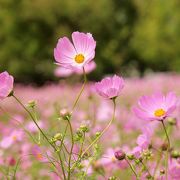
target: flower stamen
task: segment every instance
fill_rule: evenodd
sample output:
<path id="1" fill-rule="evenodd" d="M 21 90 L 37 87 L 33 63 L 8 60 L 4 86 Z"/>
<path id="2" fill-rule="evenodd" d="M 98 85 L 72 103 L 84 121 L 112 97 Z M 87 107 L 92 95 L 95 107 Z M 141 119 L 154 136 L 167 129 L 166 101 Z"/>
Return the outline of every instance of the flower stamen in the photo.
<path id="1" fill-rule="evenodd" d="M 79 64 L 83 63 L 85 58 L 83 54 L 79 54 L 75 56 L 75 61 Z"/>
<path id="2" fill-rule="evenodd" d="M 158 117 L 164 116 L 166 112 L 161 108 L 162 109 L 157 109 L 154 113 L 155 116 Z"/>

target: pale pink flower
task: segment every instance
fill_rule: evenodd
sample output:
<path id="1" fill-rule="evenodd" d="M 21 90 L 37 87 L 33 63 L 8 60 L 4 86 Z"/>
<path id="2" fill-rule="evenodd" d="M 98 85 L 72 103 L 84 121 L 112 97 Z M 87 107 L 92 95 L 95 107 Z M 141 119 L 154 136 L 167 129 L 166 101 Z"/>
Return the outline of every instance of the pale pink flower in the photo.
<path id="1" fill-rule="evenodd" d="M 4 137 L 0 143 L 0 147 L 6 149 L 8 148 L 13 144 L 19 141 L 22 141 L 23 136 L 23 132 L 21 131 L 14 130 L 9 136 Z"/>
<path id="2" fill-rule="evenodd" d="M 5 72 L 0 73 L 0 100 L 2 100 L 8 96 L 13 89 L 13 86 L 14 80 L 13 76 L 9 75 L 8 72 L 5 71 Z"/>
<path id="3" fill-rule="evenodd" d="M 114 77 L 107 77 L 105 78 L 100 82 L 95 83 L 95 88 L 98 94 L 103 97 L 107 99 L 111 99 L 115 98 L 120 95 L 121 92 L 124 86 L 124 82 L 123 78 L 120 77 L 116 75 L 112 76 Z"/>
<path id="4" fill-rule="evenodd" d="M 48 162 L 48 160 L 47 156 L 46 156 L 38 145 L 35 145 L 32 149 L 32 154 L 38 161 L 43 162 Z"/>
<path id="5" fill-rule="evenodd" d="M 177 104 L 177 99 L 176 95 L 172 92 L 170 92 L 165 96 L 161 93 L 156 93 L 150 96 L 143 96 L 139 99 L 138 103 L 139 107 L 134 107 L 133 110 L 134 112 L 139 118 L 147 120 L 162 120 L 167 117 L 170 116 L 175 109 Z"/>
<path id="6" fill-rule="evenodd" d="M 35 124 L 33 124 L 35 123 L 31 121 L 27 123 L 29 124 L 26 125 L 27 130 L 30 132 L 34 133 L 39 131 L 39 130 Z M 41 121 L 39 121 L 37 122 L 40 128 L 42 129 L 43 127 L 43 122 Z"/>
<path id="7" fill-rule="evenodd" d="M 72 39 L 73 43 L 66 37 L 61 38 L 59 39 L 56 47 L 54 50 L 54 56 L 57 63 L 58 64 L 66 68 L 81 68 L 81 69 L 95 57 L 95 51 L 96 43 L 91 34 L 90 33 L 74 32 L 72 34 Z"/>
<path id="8" fill-rule="evenodd" d="M 173 160 L 170 164 L 169 170 L 169 174 L 170 174 L 172 180 L 179 180 L 180 178 L 180 163 L 177 161 Z"/>
<path id="9" fill-rule="evenodd" d="M 131 154 L 133 154 L 136 159 L 139 159 L 141 155 L 142 149 L 141 147 L 137 146 L 136 147 L 135 146 L 131 152 Z"/>
<path id="10" fill-rule="evenodd" d="M 68 77 L 70 76 L 75 72 L 71 69 L 70 69 L 60 66 L 58 66 L 55 70 L 54 72 L 55 76 L 60 77 Z"/>
<path id="11" fill-rule="evenodd" d="M 151 141 L 150 142 L 150 137 L 146 134 L 143 134 L 139 135 L 136 142 L 137 142 L 138 146 L 142 148 L 143 149 L 147 149 Z"/>

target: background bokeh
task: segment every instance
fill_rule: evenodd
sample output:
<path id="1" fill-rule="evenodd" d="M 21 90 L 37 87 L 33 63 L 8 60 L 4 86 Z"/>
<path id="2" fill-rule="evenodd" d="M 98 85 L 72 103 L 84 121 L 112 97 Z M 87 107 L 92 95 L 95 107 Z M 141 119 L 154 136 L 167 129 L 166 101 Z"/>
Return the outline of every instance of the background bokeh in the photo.
<path id="1" fill-rule="evenodd" d="M 53 74 L 54 69 L 56 65 L 54 65 L 53 50 L 59 37 L 66 36 L 70 36 L 73 31 L 91 32 L 97 41 L 96 56 L 95 60 L 98 68 L 88 77 L 91 79 L 100 79 L 104 74 L 115 73 L 120 73 L 127 76 L 142 75 L 147 72 L 156 71 L 173 71 L 180 72 L 180 35 L 179 31 L 180 23 L 180 13 L 179 9 L 180 5 L 180 0 L 148 0 L 144 1 L 140 0 L 54 0 L 0 0 L 0 71 L 8 70 L 11 74 L 15 76 L 17 82 L 42 84 L 47 81 L 57 80 Z"/>

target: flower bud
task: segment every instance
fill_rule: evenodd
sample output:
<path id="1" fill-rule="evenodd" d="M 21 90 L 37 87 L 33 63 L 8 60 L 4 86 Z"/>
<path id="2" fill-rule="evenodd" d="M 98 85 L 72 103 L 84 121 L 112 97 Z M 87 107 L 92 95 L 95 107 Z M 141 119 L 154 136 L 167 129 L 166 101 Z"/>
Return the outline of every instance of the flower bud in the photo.
<path id="1" fill-rule="evenodd" d="M 134 155 L 132 154 L 128 154 L 127 157 L 129 160 L 133 160 L 134 159 Z"/>
<path id="2" fill-rule="evenodd" d="M 178 124 L 177 123 L 177 122 L 176 118 L 170 118 L 169 116 L 168 121 L 168 123 L 173 126 L 174 125 Z"/>
<path id="3" fill-rule="evenodd" d="M 86 125 L 81 125 L 80 128 L 83 132 L 88 132 L 89 130 L 88 126 Z"/>
<path id="4" fill-rule="evenodd" d="M 96 137 L 100 136 L 101 132 L 96 132 L 95 136 L 96 134 Z"/>
<path id="5" fill-rule="evenodd" d="M 62 134 L 61 133 L 57 133 L 56 135 L 55 133 L 54 139 L 57 140 L 61 140 L 62 138 Z"/>
<path id="6" fill-rule="evenodd" d="M 168 144 L 167 143 L 163 143 L 161 146 L 162 151 L 167 151 L 168 147 Z"/>
<path id="7" fill-rule="evenodd" d="M 108 180 L 116 180 L 118 179 L 114 176 L 110 177 L 109 176 Z"/>
<path id="8" fill-rule="evenodd" d="M 117 151 L 114 153 L 115 158 L 121 161 L 122 160 L 124 160 L 126 155 L 125 154 L 121 149 Z"/>
<path id="9" fill-rule="evenodd" d="M 67 109 L 62 109 L 60 112 L 60 117 L 64 120 L 69 120 L 71 116 L 71 115 Z"/>
<path id="10" fill-rule="evenodd" d="M 32 100 L 28 102 L 27 107 L 34 108 L 36 105 L 36 101 L 34 100 Z"/>
<path id="11" fill-rule="evenodd" d="M 175 159 L 180 158 L 180 152 L 179 152 L 175 150 L 173 152 L 172 150 L 171 157 L 173 158 L 177 158 Z"/>
<path id="12" fill-rule="evenodd" d="M 163 169 L 161 169 L 160 172 L 161 175 L 164 175 L 165 174 L 165 170 Z"/>

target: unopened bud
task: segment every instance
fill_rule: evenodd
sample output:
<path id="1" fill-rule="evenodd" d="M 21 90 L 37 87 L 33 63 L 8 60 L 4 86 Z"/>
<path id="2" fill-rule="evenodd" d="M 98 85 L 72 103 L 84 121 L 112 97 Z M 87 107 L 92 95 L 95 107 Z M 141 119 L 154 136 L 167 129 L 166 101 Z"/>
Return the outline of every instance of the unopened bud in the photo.
<path id="1" fill-rule="evenodd" d="M 173 152 L 172 150 L 171 157 L 173 158 L 177 158 L 175 159 L 180 158 L 180 152 L 179 152 L 175 150 Z"/>
<path id="2" fill-rule="evenodd" d="M 168 147 L 168 144 L 167 143 L 163 143 L 161 146 L 162 151 L 167 151 Z"/>
<path id="3" fill-rule="evenodd" d="M 116 159 L 120 160 L 124 160 L 126 155 L 125 154 L 122 150 L 119 150 L 115 152 L 114 155 Z"/>
<path id="4" fill-rule="evenodd" d="M 70 114 L 68 110 L 66 109 L 62 109 L 60 112 L 60 117 L 64 120 L 69 120 L 71 115 Z"/>
<path id="5" fill-rule="evenodd" d="M 127 157 L 129 160 L 133 160 L 134 159 L 134 155 L 132 154 L 128 154 Z"/>
<path id="6" fill-rule="evenodd" d="M 170 118 L 169 116 L 168 121 L 168 123 L 173 126 L 174 125 L 178 124 L 177 123 L 177 122 L 176 118 Z"/>
<path id="7" fill-rule="evenodd" d="M 114 176 L 110 177 L 109 176 L 108 180 L 116 180 L 118 179 Z"/>
<path id="8" fill-rule="evenodd" d="M 163 169 L 161 169 L 160 172 L 161 175 L 164 175 L 165 174 L 165 170 Z"/>
<path id="9" fill-rule="evenodd" d="M 34 108 L 36 105 L 36 101 L 34 100 L 32 100 L 28 102 L 27 106 L 31 108 Z"/>
<path id="10" fill-rule="evenodd" d="M 101 132 L 96 132 L 95 136 L 96 134 L 96 137 L 100 136 Z"/>
<path id="11" fill-rule="evenodd" d="M 57 133 L 56 135 L 55 133 L 54 139 L 59 140 L 63 139 L 62 138 L 62 134 L 61 133 Z"/>
<path id="12" fill-rule="evenodd" d="M 80 128 L 83 132 L 88 132 L 89 130 L 88 126 L 86 125 L 81 125 Z"/>

